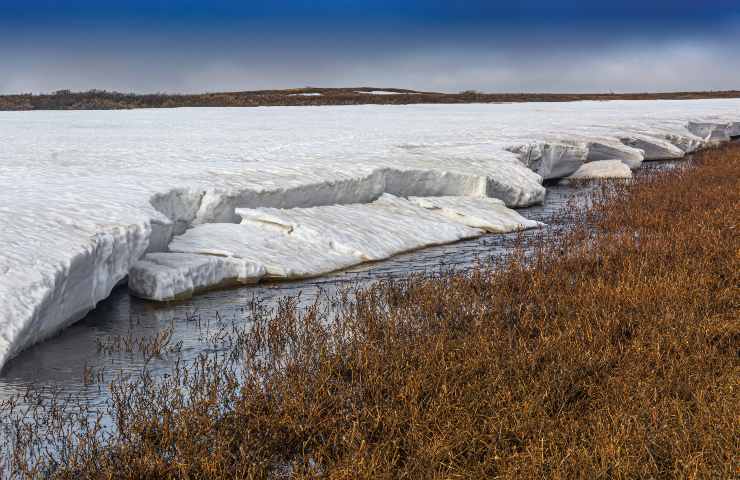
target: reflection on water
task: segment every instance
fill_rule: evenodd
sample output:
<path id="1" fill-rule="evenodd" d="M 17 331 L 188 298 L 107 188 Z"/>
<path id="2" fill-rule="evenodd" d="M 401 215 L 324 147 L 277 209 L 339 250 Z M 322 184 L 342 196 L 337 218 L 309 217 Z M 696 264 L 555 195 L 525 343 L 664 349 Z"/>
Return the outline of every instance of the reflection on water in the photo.
<path id="1" fill-rule="evenodd" d="M 309 280 L 267 284 L 206 293 L 180 303 L 164 305 L 144 301 L 131 296 L 125 287 L 119 287 L 90 314 L 52 339 L 30 348 L 8 363 L 0 375 L 0 399 L 32 389 L 38 391 L 50 388 L 79 399 L 102 405 L 107 399 L 107 389 L 96 385 L 86 385 L 85 372 L 91 371 L 109 381 L 119 374 L 136 374 L 146 367 L 156 375 L 168 371 L 177 356 L 186 361 L 212 348 L 207 339 L 221 328 L 226 328 L 233 323 L 242 324 L 249 320 L 251 302 L 258 300 L 269 307 L 283 297 L 300 295 L 300 305 L 312 304 L 317 298 L 328 298 L 343 287 L 385 279 L 402 277 L 412 273 L 433 274 L 441 271 L 466 269 L 488 258 L 511 251 L 520 235 L 529 236 L 536 234 L 531 231 L 521 234 L 488 235 L 475 239 L 403 254 L 381 262 L 362 265 L 340 272 Z M 583 202 L 593 187 L 583 186 L 550 185 L 548 189 L 545 204 L 519 210 L 526 217 L 547 223 L 550 233 L 557 233 L 557 214 L 574 202 Z M 177 345 L 181 355 L 165 355 L 147 360 L 140 352 L 110 351 L 100 346 L 118 336 L 129 338 L 151 337 L 171 328 L 172 334 L 170 345 Z M 648 169 L 671 167 L 673 162 L 651 163 Z"/>

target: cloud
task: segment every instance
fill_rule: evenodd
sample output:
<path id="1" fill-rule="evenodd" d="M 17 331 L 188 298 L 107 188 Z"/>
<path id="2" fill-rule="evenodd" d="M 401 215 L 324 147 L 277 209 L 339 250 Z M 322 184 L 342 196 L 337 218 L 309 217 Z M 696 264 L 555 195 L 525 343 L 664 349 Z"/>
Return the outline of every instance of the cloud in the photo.
<path id="1" fill-rule="evenodd" d="M 453 92 L 469 89 L 496 92 L 606 92 L 740 89 L 740 58 L 731 54 L 732 46 L 740 43 L 740 28 L 734 25 L 713 31 L 650 35 L 602 35 L 581 31 L 536 29 L 499 32 L 442 32 L 431 29 L 348 32 L 304 30 L 290 35 L 243 28 L 213 32 L 192 30 L 175 32 L 123 31 L 102 35 L 95 31 L 69 36 L 47 31 L 46 37 L 31 36 L 11 42 L 0 40 L 0 55 L 3 59 L 3 73 L 0 77 L 0 92 L 46 92 L 61 89 L 83 90 L 92 88 L 144 92 L 192 92 L 316 86 L 357 86 L 400 87 Z"/>

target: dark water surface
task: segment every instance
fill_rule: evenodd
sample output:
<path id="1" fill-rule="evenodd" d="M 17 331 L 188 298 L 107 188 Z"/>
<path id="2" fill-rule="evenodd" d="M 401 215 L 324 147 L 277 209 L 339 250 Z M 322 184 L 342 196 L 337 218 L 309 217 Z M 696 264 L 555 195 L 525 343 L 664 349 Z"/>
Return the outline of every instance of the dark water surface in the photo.
<path id="1" fill-rule="evenodd" d="M 85 372 L 91 372 L 104 384 L 122 373 L 137 375 L 145 366 L 157 376 L 168 372 L 177 357 L 187 361 L 215 347 L 208 339 L 233 323 L 240 324 L 247 322 L 251 311 L 249 304 L 256 300 L 266 305 L 274 305 L 282 298 L 300 296 L 300 305 L 312 304 L 318 298 L 327 298 L 344 287 L 385 279 L 405 277 L 412 273 L 433 274 L 445 270 L 464 270 L 491 257 L 511 252 L 520 237 L 533 236 L 536 230 L 522 233 L 486 235 L 479 238 L 402 254 L 385 261 L 362 265 L 343 271 L 303 281 L 264 284 L 201 294 L 187 301 L 165 305 L 144 301 L 131 296 L 125 287 L 119 287 L 82 320 L 51 339 L 27 350 L 9 362 L 0 374 L 0 399 L 29 391 L 42 392 L 51 391 L 102 407 L 108 399 L 107 388 L 86 378 Z M 593 185 L 572 186 L 555 184 L 548 186 L 545 204 L 518 210 L 526 217 L 546 223 L 549 233 L 557 234 L 559 213 L 587 200 Z M 172 354 L 147 360 L 140 352 L 111 351 L 103 346 L 117 338 L 148 338 L 170 331 L 172 335 L 169 345 L 176 346 L 180 354 Z M 644 164 L 638 175 L 650 170 L 674 168 L 679 162 L 651 162 Z"/>

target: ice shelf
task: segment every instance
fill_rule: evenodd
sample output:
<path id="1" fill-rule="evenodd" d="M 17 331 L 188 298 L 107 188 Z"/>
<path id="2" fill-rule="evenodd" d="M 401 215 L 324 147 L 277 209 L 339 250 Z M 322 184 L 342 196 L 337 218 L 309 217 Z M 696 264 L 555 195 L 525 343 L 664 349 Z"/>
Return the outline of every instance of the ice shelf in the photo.
<path id="1" fill-rule="evenodd" d="M 388 193 L 398 197 L 448 197 L 495 198 L 514 208 L 544 201 L 542 180 L 570 175 L 594 161 L 618 159 L 633 169 L 648 159 L 679 158 L 690 151 L 740 135 L 740 99 L 715 100 L 380 106 L 150 109 L 123 111 L 68 111 L 0 112 L 0 366 L 25 348 L 52 335 L 82 317 L 131 274 L 145 296 L 166 298 L 219 281 L 241 281 L 237 263 L 200 258 L 168 265 L 145 255 L 164 252 L 200 234 L 197 244 L 222 253 L 240 253 L 253 234 L 254 244 L 268 244 L 276 233 L 263 226 L 242 223 L 236 209 L 270 208 L 282 211 L 374 203 Z M 462 223 L 493 229 L 501 219 L 470 205 L 439 203 L 430 210 L 406 200 L 418 213 L 406 215 L 405 229 L 426 244 L 451 241 L 481 230 Z M 332 254 L 316 255 L 321 268 L 311 263 L 281 270 L 279 261 L 241 259 L 265 266 L 267 275 L 305 275 L 357 262 L 357 255 L 335 249 Z M 379 258 L 408 246 L 404 236 L 388 226 L 389 244 L 360 248 L 367 242 L 336 226 L 337 244 L 361 252 L 360 258 Z M 302 256 L 283 237 L 284 246 L 273 255 Z"/>

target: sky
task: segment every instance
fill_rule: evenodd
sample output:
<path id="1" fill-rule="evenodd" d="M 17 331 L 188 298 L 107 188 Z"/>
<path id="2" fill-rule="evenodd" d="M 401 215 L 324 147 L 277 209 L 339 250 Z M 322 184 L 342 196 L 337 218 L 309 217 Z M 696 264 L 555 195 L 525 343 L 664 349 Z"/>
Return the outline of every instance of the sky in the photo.
<path id="1" fill-rule="evenodd" d="M 93 1 L 89 0 L 0 0 L 0 93 L 49 92 L 60 89 L 85 90 L 93 88 L 137 93 L 227 91 L 314 86 L 330 87 L 353 86 L 391 87 L 450 92 L 474 89 L 486 92 L 626 92 L 740 89 L 740 0 L 616 0 L 609 2 L 578 0 L 509 0 L 504 2 L 471 0 L 180 0 Z"/>

